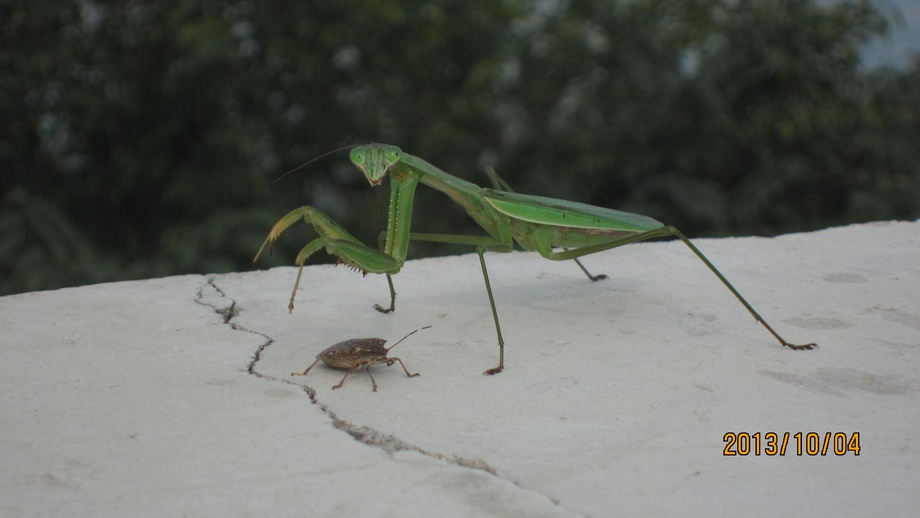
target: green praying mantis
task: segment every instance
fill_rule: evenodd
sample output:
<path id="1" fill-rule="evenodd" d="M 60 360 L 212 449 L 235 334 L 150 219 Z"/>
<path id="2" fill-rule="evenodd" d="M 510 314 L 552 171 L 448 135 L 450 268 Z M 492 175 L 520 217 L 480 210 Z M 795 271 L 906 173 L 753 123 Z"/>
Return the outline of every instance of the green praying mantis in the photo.
<path id="1" fill-rule="evenodd" d="M 485 169 L 494 188 L 484 188 L 450 174 L 392 145 L 373 144 L 353 147 L 349 158 L 363 173 L 372 186 L 379 186 L 389 172 L 391 191 L 386 233 L 381 235 L 379 250 L 366 246 L 316 208 L 305 206 L 292 210 L 275 224 L 256 256 L 256 262 L 267 244 L 271 247 L 286 229 L 301 219 L 313 227 L 319 236 L 300 250 L 295 263 L 299 268 L 289 306 L 292 311 L 304 264 L 310 256 L 322 248 L 345 264 L 364 273 L 386 274 L 390 292 L 390 307 L 373 306 L 384 314 L 394 311 L 396 294 L 392 278 L 405 264 L 409 241 L 425 241 L 475 246 L 478 254 L 496 331 L 499 349 L 498 366 L 485 370 L 484 375 L 495 375 L 504 369 L 504 342 L 484 256 L 485 252 L 511 252 L 515 241 L 526 250 L 533 251 L 550 260 L 574 260 L 591 280 L 604 279 L 604 275 L 592 276 L 579 261 L 579 257 L 638 242 L 663 237 L 677 237 L 707 266 L 753 316 L 784 346 L 796 350 L 809 350 L 818 346 L 814 343 L 797 345 L 787 342 L 768 324 L 721 273 L 678 229 L 645 216 L 570 201 L 516 193 L 490 168 Z M 470 217 L 487 232 L 485 236 L 419 233 L 411 232 L 411 219 L 416 189 L 419 183 L 442 192 L 466 210 Z"/>

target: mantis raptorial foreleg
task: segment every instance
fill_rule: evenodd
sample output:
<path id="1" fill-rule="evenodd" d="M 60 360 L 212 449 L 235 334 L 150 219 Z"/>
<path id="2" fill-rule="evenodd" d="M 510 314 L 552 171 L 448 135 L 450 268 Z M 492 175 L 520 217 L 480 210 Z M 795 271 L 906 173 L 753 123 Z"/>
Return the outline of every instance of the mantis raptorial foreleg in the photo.
<path id="1" fill-rule="evenodd" d="M 329 255 L 336 255 L 347 265 L 364 273 L 383 273 L 398 272 L 403 264 L 381 251 L 367 247 L 320 211 L 312 207 L 304 206 L 290 212 L 276 223 L 253 260 L 257 261 L 266 246 L 271 250 L 274 243 L 287 228 L 297 221 L 302 219 L 313 227 L 322 236 L 313 240 L 300 251 L 295 262 L 299 268 L 289 305 L 289 312 L 293 311 L 295 298 L 299 285 L 305 261 L 316 252 L 324 247 Z"/>

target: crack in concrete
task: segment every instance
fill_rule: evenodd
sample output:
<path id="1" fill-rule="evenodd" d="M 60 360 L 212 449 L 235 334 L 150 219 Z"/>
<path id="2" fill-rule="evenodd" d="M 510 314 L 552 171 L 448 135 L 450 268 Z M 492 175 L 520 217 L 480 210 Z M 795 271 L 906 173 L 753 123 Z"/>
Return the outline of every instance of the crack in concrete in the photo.
<path id="1" fill-rule="evenodd" d="M 195 301 L 197 303 L 211 308 L 223 318 L 223 323 L 231 326 L 233 330 L 254 334 L 262 337 L 266 340 L 258 347 L 246 369 L 247 373 L 254 375 L 260 378 L 276 381 L 277 379 L 273 377 L 267 376 L 255 371 L 255 365 L 259 361 L 264 350 L 274 342 L 272 338 L 262 333 L 250 330 L 231 321 L 234 318 L 239 315 L 240 311 L 235 300 L 228 296 L 217 284 L 214 276 L 207 276 L 207 284 L 218 293 L 221 297 L 230 301 L 230 305 L 222 307 L 202 301 L 205 297 L 203 288 L 199 288 Z"/>
<path id="2" fill-rule="evenodd" d="M 223 318 L 223 323 L 231 326 L 233 330 L 254 334 L 264 338 L 265 342 L 259 345 L 245 372 L 269 381 L 277 381 L 301 387 L 312 403 L 331 419 L 333 427 L 350 435 L 358 442 L 368 446 L 378 448 L 391 455 L 396 452 L 409 451 L 464 468 L 479 470 L 511 483 L 523 491 L 533 491 L 523 487 L 514 480 L 499 475 L 496 469 L 479 459 L 469 459 L 456 455 L 449 455 L 430 451 L 406 442 L 393 435 L 383 433 L 370 427 L 353 424 L 340 418 L 326 405 L 318 401 L 316 391 L 309 386 L 258 372 L 255 368 L 266 348 L 275 341 L 266 334 L 248 329 L 232 321 L 240 312 L 236 302 L 217 286 L 215 276 L 207 276 L 207 284 L 222 297 L 230 301 L 230 306 L 220 307 L 203 301 L 204 297 L 204 289 L 199 289 L 195 302 L 210 307 Z M 559 501 L 541 493 L 537 492 L 555 505 L 560 506 Z"/>
<path id="3" fill-rule="evenodd" d="M 427 450 L 406 442 L 393 435 L 382 433 L 370 427 L 356 425 L 340 418 L 324 404 L 318 401 L 315 390 L 306 385 L 300 385 L 313 404 L 318 406 L 322 411 L 330 417 L 335 428 L 349 434 L 357 441 L 366 445 L 379 448 L 390 454 L 400 451 L 411 451 L 465 468 L 480 470 L 494 476 L 508 480 L 498 475 L 496 470 L 483 461 L 476 459 L 469 459 L 455 455 L 447 455 Z M 282 380 L 295 386 L 299 384 L 286 380 Z M 518 487 L 525 490 L 515 482 L 511 481 Z M 554 503 L 558 503 L 551 499 Z"/>

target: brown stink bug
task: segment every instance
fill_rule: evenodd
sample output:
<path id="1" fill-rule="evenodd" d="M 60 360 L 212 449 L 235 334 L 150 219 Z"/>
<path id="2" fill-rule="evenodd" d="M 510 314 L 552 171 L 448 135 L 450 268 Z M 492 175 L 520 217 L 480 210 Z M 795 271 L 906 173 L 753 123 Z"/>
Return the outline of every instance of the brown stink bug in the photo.
<path id="1" fill-rule="evenodd" d="M 385 363 L 388 367 L 398 361 L 408 377 L 417 377 L 420 373 L 410 374 L 402 361 L 397 357 L 387 358 L 388 351 L 419 330 L 430 328 L 432 326 L 425 326 L 408 334 L 389 348 L 383 347 L 387 340 L 379 338 L 360 338 L 343 341 L 329 347 L 316 356 L 316 361 L 301 373 L 295 372 L 290 375 L 295 376 L 306 375 L 314 366 L 321 361 L 330 367 L 348 370 L 340 382 L 331 388 L 336 389 L 341 387 L 348 375 L 365 366 L 373 385 L 373 391 L 377 391 L 377 385 L 371 372 L 370 367 L 374 364 Z"/>

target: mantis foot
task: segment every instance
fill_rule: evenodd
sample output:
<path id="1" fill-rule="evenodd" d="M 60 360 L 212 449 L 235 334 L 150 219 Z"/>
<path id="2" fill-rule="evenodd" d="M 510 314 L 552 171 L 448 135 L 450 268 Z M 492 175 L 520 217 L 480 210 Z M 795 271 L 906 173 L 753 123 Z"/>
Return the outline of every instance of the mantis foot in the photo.
<path id="1" fill-rule="evenodd" d="M 573 260 L 591 281 L 596 281 L 606 279 L 609 277 L 605 274 L 592 275 L 578 259 L 574 258 Z M 565 250 L 569 249 L 563 248 Z"/>
<path id="2" fill-rule="evenodd" d="M 494 375 L 502 371 L 503 369 L 503 365 L 499 365 L 499 366 L 487 370 L 483 372 L 483 375 Z"/>
<path id="3" fill-rule="evenodd" d="M 804 344 L 802 345 L 791 344 L 787 342 L 784 342 L 783 345 L 790 348 L 794 350 L 808 350 L 817 349 L 818 345 L 815 343 Z"/>
<path id="4" fill-rule="evenodd" d="M 374 304 L 374 309 L 382 313 L 392 313 L 395 309 L 395 304 L 396 292 L 392 281 L 392 277 L 389 273 L 386 276 L 389 288 L 391 299 L 391 303 L 389 308 L 384 308 L 378 304 Z"/>
<path id="5" fill-rule="evenodd" d="M 388 308 L 384 308 L 378 304 L 375 304 L 374 307 L 378 312 L 385 313 L 390 313 L 394 311 L 395 309 L 393 305 L 392 305 Z"/>

